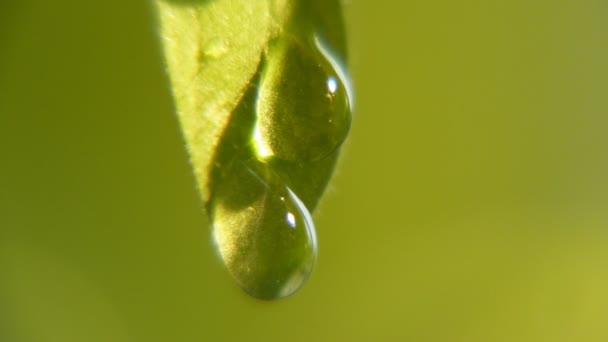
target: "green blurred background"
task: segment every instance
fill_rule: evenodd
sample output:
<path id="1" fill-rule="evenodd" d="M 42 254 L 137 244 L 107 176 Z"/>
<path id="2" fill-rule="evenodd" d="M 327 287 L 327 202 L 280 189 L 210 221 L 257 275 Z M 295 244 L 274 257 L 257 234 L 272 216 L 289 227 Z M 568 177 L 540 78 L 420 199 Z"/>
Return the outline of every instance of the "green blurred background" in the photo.
<path id="1" fill-rule="evenodd" d="M 276 302 L 259 302 L 237 289 L 212 249 L 207 221 L 195 188 L 174 110 L 156 31 L 153 7 L 147 1 L 108 1 L 26 0 L 0 3 L 0 340 L 9 342 L 128 341 L 212 341 L 235 340 L 294 341 L 378 340 L 439 341 L 608 341 L 608 133 L 608 4 L 603 0 L 426 1 L 352 0 L 346 8 L 353 74 L 357 91 L 357 107 L 353 129 L 337 173 L 316 217 L 320 247 L 318 264 L 309 282 L 295 296 Z"/>

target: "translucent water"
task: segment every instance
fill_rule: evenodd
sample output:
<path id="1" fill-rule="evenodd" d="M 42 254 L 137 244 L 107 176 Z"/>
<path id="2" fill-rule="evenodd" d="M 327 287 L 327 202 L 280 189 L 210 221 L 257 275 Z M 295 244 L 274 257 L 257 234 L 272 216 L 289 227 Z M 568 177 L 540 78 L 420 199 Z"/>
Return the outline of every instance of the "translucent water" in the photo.
<path id="1" fill-rule="evenodd" d="M 263 299 L 270 299 L 283 297 L 292 293 L 302 285 L 312 270 L 316 256 L 317 246 L 314 224 L 306 207 L 295 194 L 267 169 L 260 172 L 236 160 L 226 171 L 226 179 L 216 188 L 210 214 L 214 223 L 213 228 L 213 235 L 222 258 L 232 276 L 245 291 L 254 296 Z"/>
<path id="2" fill-rule="evenodd" d="M 208 185 L 210 196 L 207 207 L 212 224 L 213 237 L 220 256 L 229 272 L 241 288 L 254 297 L 269 300 L 288 296 L 300 288 L 312 272 L 318 250 L 315 227 L 310 213 L 315 206 L 330 178 L 340 147 L 347 136 L 351 120 L 352 97 L 349 84 L 341 63 L 311 24 L 302 26 L 302 16 L 298 16 L 297 29 L 286 29 L 269 43 L 255 76 L 251 81 L 241 102 L 232 115 L 215 155 Z M 211 56 L 218 49 L 215 43 L 210 45 Z M 302 9 L 310 9 L 307 2 L 301 2 Z"/>
<path id="3" fill-rule="evenodd" d="M 286 35 L 275 40 L 270 44 L 267 59 L 262 72 L 259 92 L 256 103 L 257 119 L 254 133 L 256 153 L 262 159 L 277 158 L 294 161 L 301 160 L 317 160 L 327 156 L 343 143 L 350 128 L 351 116 L 350 103 L 348 89 L 339 65 L 321 44 L 319 40 L 312 37 L 302 40 L 290 35 Z"/>

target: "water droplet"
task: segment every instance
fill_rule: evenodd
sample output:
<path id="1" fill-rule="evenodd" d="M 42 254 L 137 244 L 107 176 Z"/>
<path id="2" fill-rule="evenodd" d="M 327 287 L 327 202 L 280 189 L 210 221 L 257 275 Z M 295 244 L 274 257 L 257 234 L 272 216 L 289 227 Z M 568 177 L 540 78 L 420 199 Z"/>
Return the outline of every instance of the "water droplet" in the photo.
<path id="1" fill-rule="evenodd" d="M 204 47 L 201 57 L 203 59 L 218 59 L 224 56 L 228 51 L 228 45 L 226 41 L 222 39 L 218 38 L 211 39 Z"/>
<path id="2" fill-rule="evenodd" d="M 330 178 L 342 144 L 350 128 L 352 104 L 351 85 L 339 57 L 346 55 L 338 12 L 326 11 L 325 0 L 285 2 L 278 7 L 288 9 L 277 21 L 282 26 L 267 47 L 255 75 L 244 89 L 243 96 L 235 108 L 216 148 L 206 190 L 209 194 L 206 204 L 218 253 L 229 272 L 241 288 L 254 297 L 269 300 L 285 297 L 293 293 L 303 285 L 312 271 L 317 253 L 317 244 L 314 224 L 309 211 L 314 209 Z M 211 41 L 202 51 L 205 58 L 222 55 L 227 48 L 220 43 Z M 321 20 L 320 13 L 334 13 Z M 332 47 L 338 48 L 337 53 L 332 53 Z"/>
<path id="3" fill-rule="evenodd" d="M 313 221 L 307 209 L 297 196 L 265 165 L 255 161 L 246 164 L 236 159 L 222 169 L 222 174 L 216 181 L 209 205 L 209 211 L 213 224 L 213 235 L 221 257 L 230 273 L 242 289 L 255 297 L 268 300 L 287 296 L 298 290 L 308 277 L 313 267 L 317 251 L 316 235 Z"/>
<path id="4" fill-rule="evenodd" d="M 351 101 L 350 86 L 345 75 L 336 59 L 315 35 L 308 41 L 285 33 L 269 45 L 261 76 L 256 104 L 257 117 L 254 129 L 254 144 L 257 156 L 264 160 L 275 158 L 291 161 L 315 161 L 327 156 L 341 145 L 349 132 L 351 117 Z"/>

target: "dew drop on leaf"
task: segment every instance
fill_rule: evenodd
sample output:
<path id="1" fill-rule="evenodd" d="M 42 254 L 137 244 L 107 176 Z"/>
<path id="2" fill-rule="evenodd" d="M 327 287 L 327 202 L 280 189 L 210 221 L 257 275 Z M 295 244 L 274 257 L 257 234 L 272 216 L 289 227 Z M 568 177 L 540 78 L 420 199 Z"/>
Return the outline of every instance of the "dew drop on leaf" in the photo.
<path id="1" fill-rule="evenodd" d="M 270 43 L 262 72 L 256 105 L 257 119 L 254 132 L 254 140 L 257 155 L 262 159 L 277 158 L 293 161 L 304 160 L 318 160 L 328 155 L 341 145 L 349 131 L 351 119 L 351 111 L 349 87 L 339 64 L 316 36 L 299 38 L 286 33 Z"/>
<path id="2" fill-rule="evenodd" d="M 217 59 L 223 57 L 228 51 L 228 46 L 227 42 L 219 38 L 212 39 L 204 46 L 203 51 L 201 58 L 203 59 Z"/>

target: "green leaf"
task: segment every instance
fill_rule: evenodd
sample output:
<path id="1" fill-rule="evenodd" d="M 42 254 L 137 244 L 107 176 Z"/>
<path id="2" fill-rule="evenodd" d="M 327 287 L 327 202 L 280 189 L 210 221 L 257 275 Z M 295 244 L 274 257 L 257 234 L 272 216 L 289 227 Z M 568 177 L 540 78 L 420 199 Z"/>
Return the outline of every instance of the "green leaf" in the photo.
<path id="1" fill-rule="evenodd" d="M 208 201 L 208 193 L 206 183 L 213 155 L 231 115 L 244 93 L 245 88 L 256 71 L 261 58 L 262 52 L 277 25 L 271 20 L 268 1 L 217 0 L 205 1 L 165 1 L 159 0 L 158 4 L 165 55 L 180 122 L 203 199 Z"/>
<path id="2" fill-rule="evenodd" d="M 317 252 L 315 227 L 310 214 L 317 204 L 331 176 L 342 144 L 350 127 L 351 94 L 344 68 L 344 34 L 339 2 L 324 0 L 287 1 L 283 0 L 253 0 L 171 1 L 165 0 L 159 2 L 164 43 L 173 90 L 182 127 L 201 194 L 212 223 L 212 230 L 216 245 L 228 270 L 243 289 L 257 298 L 272 299 L 288 296 L 303 285 L 313 268 Z"/>
<path id="3" fill-rule="evenodd" d="M 206 203 L 210 198 L 209 179 L 219 145 L 226 134 L 230 120 L 239 120 L 237 109 L 262 62 L 270 41 L 287 30 L 294 30 L 311 24 L 321 33 L 339 59 L 346 62 L 344 31 L 340 3 L 333 0 L 317 0 L 299 1 L 275 0 L 157 0 L 163 45 L 179 118 L 202 198 Z M 337 155 L 310 169 L 301 165 L 284 165 L 285 175 L 295 188 L 301 189 L 299 195 L 312 209 L 320 197 L 331 175 Z"/>

